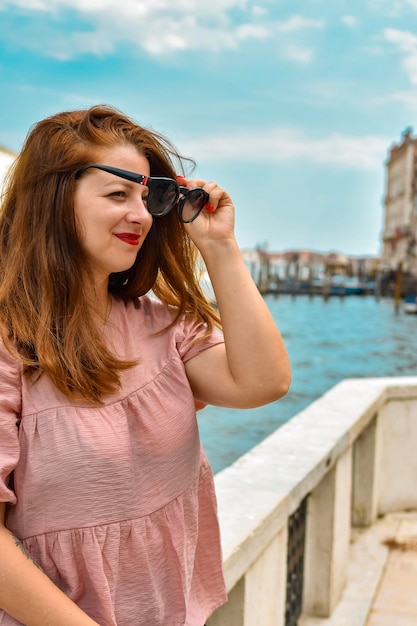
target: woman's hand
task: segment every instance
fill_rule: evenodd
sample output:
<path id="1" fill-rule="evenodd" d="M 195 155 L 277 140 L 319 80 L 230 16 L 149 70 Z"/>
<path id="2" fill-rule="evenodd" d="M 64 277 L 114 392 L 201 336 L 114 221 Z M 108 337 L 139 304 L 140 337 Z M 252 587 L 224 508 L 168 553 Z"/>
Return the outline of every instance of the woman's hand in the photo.
<path id="1" fill-rule="evenodd" d="M 41 569 L 37 567 L 20 542 L 10 532 L 4 525 L 6 504 L 0 501 L 0 608 L 13 617 L 20 623 L 30 626 L 99 626 L 99 624 L 91 618 L 83 611 L 47 577 Z"/>
<path id="2" fill-rule="evenodd" d="M 214 182 L 209 182 L 199 179 L 188 180 L 178 175 L 177 180 L 179 184 L 190 189 L 200 187 L 209 193 L 209 202 L 194 221 L 185 225 L 185 229 L 197 247 L 203 252 L 204 247 L 212 242 L 218 242 L 222 240 L 234 239 L 234 205 L 229 195 L 220 187 Z"/>

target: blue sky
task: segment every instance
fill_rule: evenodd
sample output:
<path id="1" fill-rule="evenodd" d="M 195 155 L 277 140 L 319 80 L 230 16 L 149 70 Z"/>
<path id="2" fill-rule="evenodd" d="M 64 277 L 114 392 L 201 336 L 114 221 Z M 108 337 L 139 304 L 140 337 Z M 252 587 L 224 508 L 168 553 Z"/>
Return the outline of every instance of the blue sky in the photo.
<path id="1" fill-rule="evenodd" d="M 198 174 L 227 188 L 236 204 L 236 233 L 242 249 L 264 244 L 271 251 L 305 248 L 325 252 L 333 250 L 355 255 L 380 253 L 386 157 L 391 143 L 398 143 L 405 128 L 417 124 L 417 0 L 52 0 L 0 0 L 0 144 L 17 152 L 31 124 L 55 112 L 104 102 L 114 105 L 138 121 L 167 135 L 183 153 L 196 158 Z"/>

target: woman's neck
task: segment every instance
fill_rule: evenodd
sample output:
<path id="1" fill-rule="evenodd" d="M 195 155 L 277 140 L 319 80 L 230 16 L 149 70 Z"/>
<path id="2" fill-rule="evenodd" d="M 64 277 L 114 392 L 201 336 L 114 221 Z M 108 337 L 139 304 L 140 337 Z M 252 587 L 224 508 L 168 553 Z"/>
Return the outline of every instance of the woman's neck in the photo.
<path id="1" fill-rule="evenodd" d="M 106 284 L 100 286 L 100 290 L 96 287 L 91 293 L 91 300 L 90 305 L 99 325 L 106 323 L 110 313 L 112 304 L 112 300 L 111 295 L 108 291 L 108 285 Z"/>

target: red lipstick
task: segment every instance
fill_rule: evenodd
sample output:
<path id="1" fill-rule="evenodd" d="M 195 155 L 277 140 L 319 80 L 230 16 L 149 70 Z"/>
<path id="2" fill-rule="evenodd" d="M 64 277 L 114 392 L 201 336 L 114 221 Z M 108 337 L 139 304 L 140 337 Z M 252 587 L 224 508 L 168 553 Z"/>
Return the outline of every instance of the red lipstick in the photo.
<path id="1" fill-rule="evenodd" d="M 140 237 L 140 236 L 134 233 L 117 233 L 116 236 L 117 237 L 122 241 L 130 245 L 138 245 Z"/>

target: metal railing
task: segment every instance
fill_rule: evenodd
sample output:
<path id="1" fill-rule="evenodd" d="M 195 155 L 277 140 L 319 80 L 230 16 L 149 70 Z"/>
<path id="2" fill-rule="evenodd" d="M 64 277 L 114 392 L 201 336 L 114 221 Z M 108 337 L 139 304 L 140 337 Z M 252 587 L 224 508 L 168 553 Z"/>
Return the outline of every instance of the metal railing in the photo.
<path id="1" fill-rule="evenodd" d="M 286 593 L 285 616 L 285 626 L 296 626 L 302 611 L 303 586 L 306 525 L 307 497 L 300 504 L 296 511 L 289 517 L 288 522 L 287 559 L 287 578 Z"/>

